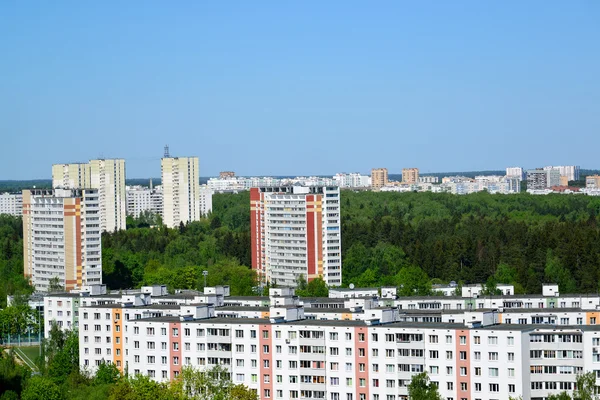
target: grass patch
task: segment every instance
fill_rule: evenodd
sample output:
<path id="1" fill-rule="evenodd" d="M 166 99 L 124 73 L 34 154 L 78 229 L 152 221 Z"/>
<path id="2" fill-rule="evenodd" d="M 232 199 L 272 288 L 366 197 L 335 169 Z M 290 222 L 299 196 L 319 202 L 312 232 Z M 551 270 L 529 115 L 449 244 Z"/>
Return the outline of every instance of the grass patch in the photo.
<path id="1" fill-rule="evenodd" d="M 39 346 L 23 346 L 18 348 L 33 362 L 34 364 L 37 358 L 38 358 L 40 349 Z"/>

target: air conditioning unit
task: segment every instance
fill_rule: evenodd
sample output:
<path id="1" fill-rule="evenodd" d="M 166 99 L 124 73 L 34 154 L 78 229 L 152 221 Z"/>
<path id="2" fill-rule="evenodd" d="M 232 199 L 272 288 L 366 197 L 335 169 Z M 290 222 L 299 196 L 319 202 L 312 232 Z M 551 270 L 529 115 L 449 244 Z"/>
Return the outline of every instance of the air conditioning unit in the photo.
<path id="1" fill-rule="evenodd" d="M 290 339 L 285 339 L 285 343 L 288 344 L 290 343 Z"/>

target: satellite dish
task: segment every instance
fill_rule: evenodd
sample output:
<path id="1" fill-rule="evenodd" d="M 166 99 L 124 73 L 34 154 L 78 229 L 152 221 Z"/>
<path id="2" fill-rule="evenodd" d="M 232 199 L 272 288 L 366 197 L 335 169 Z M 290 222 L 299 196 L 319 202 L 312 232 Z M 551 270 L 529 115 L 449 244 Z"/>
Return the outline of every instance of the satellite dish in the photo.
<path id="1" fill-rule="evenodd" d="M 352 282 L 349 286 L 349 287 L 352 291 L 355 287 L 355 286 Z"/>

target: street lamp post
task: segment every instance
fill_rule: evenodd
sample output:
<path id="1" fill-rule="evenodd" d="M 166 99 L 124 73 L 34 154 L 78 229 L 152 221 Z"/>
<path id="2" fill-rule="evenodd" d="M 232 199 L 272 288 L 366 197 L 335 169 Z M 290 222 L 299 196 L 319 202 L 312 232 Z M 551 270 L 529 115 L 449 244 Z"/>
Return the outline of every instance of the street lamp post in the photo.
<path id="1" fill-rule="evenodd" d="M 202 273 L 202 274 L 204 277 L 204 289 L 207 285 L 207 281 L 208 271 L 206 270 L 205 269 Z"/>

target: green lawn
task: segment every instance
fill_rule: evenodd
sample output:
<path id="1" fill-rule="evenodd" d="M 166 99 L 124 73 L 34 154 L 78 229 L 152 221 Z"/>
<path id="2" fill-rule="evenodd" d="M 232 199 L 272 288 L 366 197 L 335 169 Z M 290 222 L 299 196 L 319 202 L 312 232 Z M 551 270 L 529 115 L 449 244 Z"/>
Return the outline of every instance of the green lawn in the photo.
<path id="1" fill-rule="evenodd" d="M 20 351 L 21 349 L 25 355 L 31 359 L 31 361 L 35 363 L 36 360 L 39 355 L 39 346 L 22 346 L 24 347 L 19 347 Z"/>

